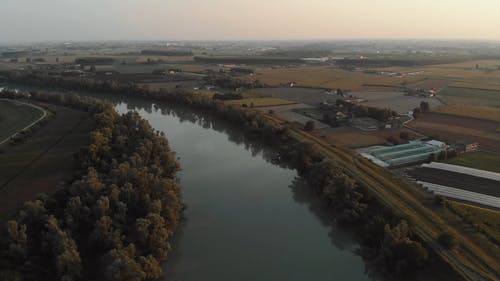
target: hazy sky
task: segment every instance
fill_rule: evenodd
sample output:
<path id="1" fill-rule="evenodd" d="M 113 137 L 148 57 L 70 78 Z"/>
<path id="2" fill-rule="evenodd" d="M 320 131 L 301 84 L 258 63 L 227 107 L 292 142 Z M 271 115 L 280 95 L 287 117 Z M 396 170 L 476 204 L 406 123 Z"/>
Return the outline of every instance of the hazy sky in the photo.
<path id="1" fill-rule="evenodd" d="M 370 38 L 486 39 L 500 40 L 500 0 L 0 0 L 0 42 L 18 41 L 130 39 L 215 39 L 219 40 L 234 39 L 333 39 Z"/>

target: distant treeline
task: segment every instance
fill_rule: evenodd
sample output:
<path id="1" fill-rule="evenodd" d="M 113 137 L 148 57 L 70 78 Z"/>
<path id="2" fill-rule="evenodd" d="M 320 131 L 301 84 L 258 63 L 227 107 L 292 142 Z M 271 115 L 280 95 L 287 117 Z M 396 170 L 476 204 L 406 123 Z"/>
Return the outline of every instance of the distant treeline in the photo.
<path id="1" fill-rule="evenodd" d="M 107 65 L 114 64 L 115 59 L 108 57 L 79 57 L 81 58 L 76 58 L 75 61 L 76 64 L 87 65 Z"/>
<path id="2" fill-rule="evenodd" d="M 119 116 L 111 105 L 98 100 L 71 95 L 57 95 L 41 94 L 33 92 L 30 99 L 73 107 L 94 113 L 95 127 L 91 134 L 91 144 L 76 155 L 75 160 L 79 167 L 75 180 L 53 195 L 41 195 L 38 199 L 27 202 L 14 218 L 8 221 L 0 237 L 0 280 L 59 280 L 63 281 L 86 280 L 104 280 L 123 281 L 158 280 L 163 274 L 161 263 L 165 261 L 171 248 L 169 240 L 179 222 L 182 208 L 179 185 L 175 175 L 180 167 L 163 134 L 156 131 L 135 112 Z M 16 98 L 19 94 L 8 92 L 1 96 Z"/>
<path id="3" fill-rule="evenodd" d="M 192 56 L 193 54 L 194 53 L 190 51 L 176 50 L 141 50 L 141 55 L 161 56 Z"/>
<path id="4" fill-rule="evenodd" d="M 377 271 L 403 280 L 405 276 L 410 276 L 425 265 L 429 259 L 428 251 L 416 235 L 411 224 L 397 214 L 397 210 L 387 209 L 381 202 L 377 201 L 365 185 L 355 180 L 339 165 L 323 156 L 318 147 L 297 137 L 297 129 L 291 124 L 282 122 L 260 112 L 233 105 L 227 105 L 217 100 L 181 89 L 168 90 L 164 89 L 156 90 L 146 89 L 133 84 L 121 84 L 91 80 L 76 79 L 66 80 L 59 78 L 26 74 L 11 78 L 12 82 L 58 87 L 70 90 L 84 90 L 99 91 L 123 96 L 127 95 L 182 105 L 233 123 L 242 129 L 248 137 L 263 141 L 274 147 L 279 154 L 280 161 L 287 162 L 298 170 L 299 174 L 306 178 L 313 191 L 328 204 L 338 223 L 342 225 L 348 225 L 355 230 L 361 246 L 361 252 L 365 258 L 371 261 Z"/>
<path id="5" fill-rule="evenodd" d="M 194 57 L 194 61 L 201 63 L 207 63 L 230 64 L 276 64 L 297 63 L 303 63 L 304 61 L 298 58 L 276 57 L 251 56 L 231 57 L 198 57 Z"/>
<path id="6" fill-rule="evenodd" d="M 225 89 L 235 90 L 241 88 L 248 89 L 261 88 L 266 86 L 258 80 L 252 81 L 239 79 L 226 75 L 209 75 L 204 78 L 204 81 L 206 84 L 216 86 Z"/>

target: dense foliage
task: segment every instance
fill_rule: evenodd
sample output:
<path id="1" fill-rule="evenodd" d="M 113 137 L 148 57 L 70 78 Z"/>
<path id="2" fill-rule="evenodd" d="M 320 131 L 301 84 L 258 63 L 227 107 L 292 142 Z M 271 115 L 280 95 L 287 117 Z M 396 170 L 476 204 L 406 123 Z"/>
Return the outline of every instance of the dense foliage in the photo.
<path id="1" fill-rule="evenodd" d="M 27 202 L 15 217 L 7 223 L 7 232 L 2 255 L 12 263 L 7 266 L 23 273 L 25 280 L 155 280 L 162 276 L 161 262 L 165 261 L 170 250 L 169 238 L 178 224 L 182 207 L 178 182 L 175 176 L 179 166 L 163 135 L 155 131 L 136 112 L 119 116 L 111 105 L 90 99 L 82 99 L 76 96 L 61 96 L 33 94 L 32 98 L 45 101 L 53 100 L 60 104 L 76 106 L 94 112 L 96 127 L 91 133 L 91 144 L 76 155 L 80 168 L 80 176 L 55 194 L 41 196 L 36 200 Z"/>

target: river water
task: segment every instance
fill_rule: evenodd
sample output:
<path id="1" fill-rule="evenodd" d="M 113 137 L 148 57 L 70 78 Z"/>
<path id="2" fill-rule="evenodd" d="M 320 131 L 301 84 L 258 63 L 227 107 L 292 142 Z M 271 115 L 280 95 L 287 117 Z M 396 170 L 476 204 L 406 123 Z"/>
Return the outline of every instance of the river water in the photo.
<path id="1" fill-rule="evenodd" d="M 216 121 L 201 117 L 188 110 L 174 109 L 129 100 L 118 102 L 116 108 L 121 114 L 134 109 L 156 129 L 165 132 L 172 148 L 177 152 L 182 168 L 179 176 L 182 184 L 183 200 L 187 205 L 184 221 L 172 242 L 173 249 L 165 268 L 165 281 L 235 280 L 242 281 L 265 281 L 292 280 L 309 281 L 332 280 L 344 281 L 372 280 L 366 272 L 364 261 L 354 253 L 357 246 L 346 231 L 340 230 L 331 224 L 332 219 L 303 183 L 294 170 L 271 164 L 272 151 L 263 145 L 247 141 L 239 130 L 221 121 Z"/>

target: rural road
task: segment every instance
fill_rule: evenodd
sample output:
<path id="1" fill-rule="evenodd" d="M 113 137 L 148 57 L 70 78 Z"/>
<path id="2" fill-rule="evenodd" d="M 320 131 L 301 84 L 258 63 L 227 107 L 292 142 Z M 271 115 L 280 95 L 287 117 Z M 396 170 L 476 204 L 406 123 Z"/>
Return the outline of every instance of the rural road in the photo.
<path id="1" fill-rule="evenodd" d="M 44 109 L 38 106 L 31 104 L 17 101 L 9 99 L 2 99 L 4 98 L 0 99 L 0 100 L 14 103 L 31 107 L 41 111 L 42 112 L 42 116 L 27 126 L 14 133 L 3 140 L 0 140 L 0 145 L 1 145 L 8 141 L 13 137 L 19 133 L 25 130 L 29 129 L 45 118 L 47 115 L 47 111 Z"/>

